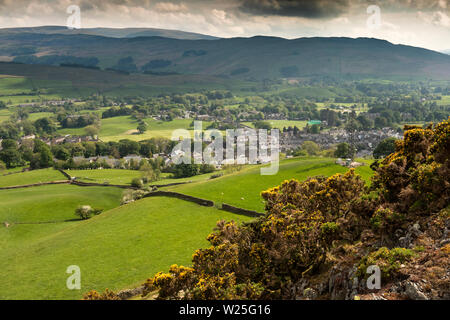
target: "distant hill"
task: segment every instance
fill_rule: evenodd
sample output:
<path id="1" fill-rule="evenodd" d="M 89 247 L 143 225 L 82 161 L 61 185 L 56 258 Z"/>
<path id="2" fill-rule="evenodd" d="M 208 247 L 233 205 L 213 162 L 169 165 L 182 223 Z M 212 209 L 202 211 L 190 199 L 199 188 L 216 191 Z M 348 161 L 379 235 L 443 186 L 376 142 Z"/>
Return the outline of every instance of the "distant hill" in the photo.
<path id="1" fill-rule="evenodd" d="M 308 77 L 313 76 L 358 77 L 396 77 L 430 79 L 450 79 L 450 56 L 426 49 L 402 45 L 395 45 L 387 41 L 369 38 L 301 38 L 291 40 L 273 37 L 236 38 L 209 40 L 188 40 L 154 37 L 117 38 L 84 34 L 53 34 L 22 32 L 15 29 L 13 33 L 4 30 L 0 31 L 0 54 L 3 60 L 13 60 L 28 64 L 46 64 L 57 65 L 66 64 L 85 65 L 106 69 L 110 68 L 127 72 L 146 72 L 152 74 L 195 74 L 252 80 Z"/>
<path id="2" fill-rule="evenodd" d="M 69 35 L 80 34 L 94 35 L 108 37 L 119 38 L 148 37 L 156 36 L 177 39 L 200 40 L 198 39 L 210 40 L 219 39 L 216 37 L 195 33 L 176 30 L 172 30 L 152 28 L 93 28 L 69 29 L 64 26 L 41 26 L 43 27 L 11 28 L 0 29 L 0 34 L 28 33 L 49 34 L 65 34 Z"/>
<path id="3" fill-rule="evenodd" d="M 96 93 L 114 96 L 151 96 L 163 93 L 182 93 L 203 90 L 236 90 L 253 86 L 255 84 L 233 79 L 226 79 L 204 75 L 162 75 L 140 74 L 128 74 L 112 71 L 98 70 L 87 68 L 39 65 L 31 65 L 0 62 L 0 75 L 6 75 L 24 77 L 31 81 L 24 81 L 20 87 L 25 92 L 36 89 L 45 94 L 60 94 L 66 97 L 74 97 L 85 96 Z M 5 93 L 0 89 L 0 94 Z"/>

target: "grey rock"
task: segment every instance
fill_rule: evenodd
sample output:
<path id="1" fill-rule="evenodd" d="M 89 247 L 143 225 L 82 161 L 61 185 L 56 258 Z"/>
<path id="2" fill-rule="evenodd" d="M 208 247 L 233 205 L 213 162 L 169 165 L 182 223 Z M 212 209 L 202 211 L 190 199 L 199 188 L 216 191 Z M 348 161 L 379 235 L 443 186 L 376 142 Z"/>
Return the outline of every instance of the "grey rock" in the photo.
<path id="1" fill-rule="evenodd" d="M 358 288 L 359 284 L 358 278 L 356 277 L 354 277 L 352 283 L 352 289 L 354 290 Z"/>
<path id="2" fill-rule="evenodd" d="M 410 233 L 416 237 L 422 234 L 422 231 L 420 229 L 420 225 L 417 223 L 416 223 L 411 227 L 409 229 L 409 233 Z"/>
<path id="3" fill-rule="evenodd" d="M 421 291 L 419 285 L 413 282 L 409 281 L 407 281 L 405 285 L 405 293 L 408 297 L 409 298 L 413 300 L 428 300 L 428 299 L 425 294 Z"/>
<path id="4" fill-rule="evenodd" d="M 403 234 L 404 233 L 402 229 L 397 229 L 394 234 L 397 239 L 401 237 Z"/>
<path id="5" fill-rule="evenodd" d="M 144 287 L 143 286 L 136 288 L 132 289 L 128 289 L 120 291 L 117 295 L 118 295 L 120 299 L 128 299 L 135 296 L 139 295 L 143 293 Z"/>
<path id="6" fill-rule="evenodd" d="M 411 238 L 408 233 L 406 236 L 399 238 L 399 246 L 404 248 L 408 248 L 410 246 L 411 242 Z"/>

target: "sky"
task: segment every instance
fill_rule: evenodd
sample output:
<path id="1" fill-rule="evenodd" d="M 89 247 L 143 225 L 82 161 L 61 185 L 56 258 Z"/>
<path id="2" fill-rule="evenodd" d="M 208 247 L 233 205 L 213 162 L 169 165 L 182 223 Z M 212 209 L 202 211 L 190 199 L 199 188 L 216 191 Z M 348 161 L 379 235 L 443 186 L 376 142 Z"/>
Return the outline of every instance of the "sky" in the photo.
<path id="1" fill-rule="evenodd" d="M 0 0 L 0 27 L 4 28 L 49 25 L 65 25 L 75 11 L 66 12 L 70 6 L 75 5 L 80 9 L 80 28 L 103 27 L 123 28 L 128 27 L 144 27 L 180 30 L 222 37 L 249 37 L 257 35 L 274 36 L 288 38 L 311 37 L 370 37 L 388 40 L 393 43 L 406 44 L 441 51 L 450 49 L 450 0 L 226 0 L 66 0 Z"/>

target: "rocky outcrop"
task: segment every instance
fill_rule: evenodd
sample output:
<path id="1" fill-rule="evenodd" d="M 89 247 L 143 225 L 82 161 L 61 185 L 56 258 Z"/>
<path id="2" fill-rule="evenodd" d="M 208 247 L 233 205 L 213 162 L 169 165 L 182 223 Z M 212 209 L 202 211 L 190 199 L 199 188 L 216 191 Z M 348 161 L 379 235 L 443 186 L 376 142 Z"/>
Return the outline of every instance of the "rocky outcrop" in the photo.
<path id="1" fill-rule="evenodd" d="M 126 300 L 131 298 L 142 294 L 144 289 L 144 286 L 142 286 L 132 289 L 128 289 L 120 291 L 117 294 L 118 297 L 123 300 Z"/>

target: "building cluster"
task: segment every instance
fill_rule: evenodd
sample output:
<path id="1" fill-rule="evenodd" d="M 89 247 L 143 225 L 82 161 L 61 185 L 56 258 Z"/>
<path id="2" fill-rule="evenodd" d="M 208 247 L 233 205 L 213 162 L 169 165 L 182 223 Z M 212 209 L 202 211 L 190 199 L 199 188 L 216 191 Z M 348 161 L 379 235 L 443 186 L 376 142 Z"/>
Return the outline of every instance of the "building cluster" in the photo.
<path id="1" fill-rule="evenodd" d="M 40 138 L 43 142 L 50 146 L 55 145 L 57 145 L 67 143 L 72 143 L 91 142 L 95 142 L 99 141 L 98 138 L 90 136 L 78 136 L 67 135 L 63 136 L 50 138 Z M 24 139 L 25 137 L 21 138 Z"/>
<path id="2" fill-rule="evenodd" d="M 51 106 L 62 106 L 66 104 L 67 103 L 74 103 L 79 101 L 81 100 L 75 99 L 65 99 L 61 100 L 52 100 L 41 102 L 36 102 L 24 103 L 17 105 L 20 107 L 27 107 L 46 106 L 44 105 Z"/>
<path id="3" fill-rule="evenodd" d="M 348 143 L 352 142 L 357 148 L 358 155 L 371 154 L 372 152 L 379 142 L 386 138 L 393 137 L 400 140 L 402 137 L 397 131 L 391 128 L 384 128 L 382 129 L 364 131 L 357 131 L 353 133 L 350 133 L 343 129 L 332 129 L 315 134 L 298 131 L 296 135 L 293 131 L 289 131 L 280 133 L 280 144 L 282 152 L 289 150 L 294 150 L 300 147 L 306 141 L 313 141 L 324 149 L 328 149 L 337 144 L 345 142 Z"/>

